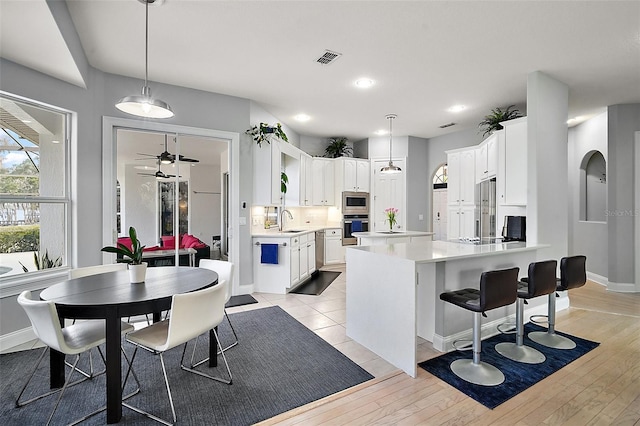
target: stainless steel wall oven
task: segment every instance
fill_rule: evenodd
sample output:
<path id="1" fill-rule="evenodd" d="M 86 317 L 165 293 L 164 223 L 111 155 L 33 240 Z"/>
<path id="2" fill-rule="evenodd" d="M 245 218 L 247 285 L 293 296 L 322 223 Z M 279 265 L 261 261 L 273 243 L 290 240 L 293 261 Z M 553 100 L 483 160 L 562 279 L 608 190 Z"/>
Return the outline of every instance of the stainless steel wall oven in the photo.
<path id="1" fill-rule="evenodd" d="M 369 232 L 369 219 L 368 214 L 344 214 L 343 217 L 343 236 L 342 240 L 343 246 L 348 245 L 353 245 L 357 244 L 357 238 L 352 235 L 353 232 Z"/>

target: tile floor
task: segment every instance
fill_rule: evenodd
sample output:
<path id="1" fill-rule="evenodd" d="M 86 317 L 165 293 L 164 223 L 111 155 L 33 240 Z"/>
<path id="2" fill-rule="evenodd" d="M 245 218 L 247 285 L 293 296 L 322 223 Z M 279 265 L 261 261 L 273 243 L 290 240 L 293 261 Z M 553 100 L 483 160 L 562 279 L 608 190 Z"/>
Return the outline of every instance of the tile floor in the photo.
<path id="1" fill-rule="evenodd" d="M 283 295 L 266 293 L 252 293 L 258 303 L 231 308 L 226 311 L 230 313 L 250 310 L 277 305 L 336 348 L 375 377 L 383 376 L 396 370 L 396 368 L 367 349 L 346 336 L 346 285 L 345 264 L 323 267 L 322 269 L 342 272 L 320 296 L 292 294 Z M 431 343 L 419 339 L 418 346 L 418 359 L 422 361 L 440 354 L 433 349 Z M 4 353 L 30 349 L 41 346 L 39 341 L 35 340 L 6 350 Z"/>

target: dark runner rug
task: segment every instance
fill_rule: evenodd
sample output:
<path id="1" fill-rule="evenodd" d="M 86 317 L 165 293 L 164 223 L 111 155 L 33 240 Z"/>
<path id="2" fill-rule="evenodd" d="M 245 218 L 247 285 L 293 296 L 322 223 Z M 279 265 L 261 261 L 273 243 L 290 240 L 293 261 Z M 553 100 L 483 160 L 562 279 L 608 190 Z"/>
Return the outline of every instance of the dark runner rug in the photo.
<path id="1" fill-rule="evenodd" d="M 454 360 L 464 358 L 472 359 L 472 351 L 454 351 L 420 363 L 420 367 L 451 385 L 470 397 L 491 409 L 496 407 L 516 395 L 597 347 L 599 343 L 583 339 L 560 332 L 555 333 L 569 338 L 576 342 L 576 348 L 569 350 L 563 350 L 550 348 L 537 344 L 526 337 L 529 332 L 534 331 L 547 330 L 534 324 L 525 324 L 525 331 L 525 345 L 535 348 L 545 355 L 546 359 L 543 363 L 534 365 L 516 362 L 502 356 L 496 352 L 495 345 L 501 342 L 515 342 L 515 334 L 506 335 L 500 334 L 482 341 L 482 349 L 481 360 L 499 368 L 505 376 L 505 382 L 497 386 L 482 386 L 469 383 L 454 375 L 449 366 Z"/>
<path id="2" fill-rule="evenodd" d="M 306 282 L 300 286 L 289 292 L 292 293 L 310 295 L 320 295 L 342 272 L 326 271 L 317 271 L 317 274 L 314 274 L 311 279 Z"/>
<path id="3" fill-rule="evenodd" d="M 258 303 L 258 301 L 250 295 L 239 295 L 235 296 L 232 296 L 226 304 L 225 307 L 228 308 L 245 305 L 250 304 Z"/>
<path id="4" fill-rule="evenodd" d="M 165 360 L 179 425 L 250 425 L 372 379 L 371 375 L 277 306 L 230 314 L 239 339 L 239 345 L 227 351 L 226 355 L 233 375 L 233 385 L 226 385 L 181 370 L 179 364 L 183 345 L 165 353 Z M 20 425 L 45 424 L 55 401 L 55 396 L 46 398 L 21 408 L 15 408 L 14 400 L 40 350 L 30 350 L 12 354 L 0 355 L 0 376 L 3 388 L 0 397 L 0 416 L 2 425 Z M 134 365 L 142 386 L 142 392 L 126 402 L 169 420 L 171 415 L 158 357 L 140 349 Z M 104 405 L 105 401 L 105 384 L 103 375 L 70 388 L 64 395 L 52 423 L 54 425 L 66 424 Z M 157 425 L 158 423 L 123 407 L 122 425 Z M 48 387 L 48 363 L 46 359 L 34 378 L 34 394 Z M 196 357 L 206 355 L 209 340 L 206 335 L 199 338 Z M 223 345 L 233 338 L 227 324 L 223 323 L 218 329 Z M 106 416 L 102 412 L 82 424 L 101 425 L 106 424 Z M 220 357 L 219 366 L 213 369 L 202 367 L 214 375 L 226 374 Z M 93 363 L 100 369 L 102 365 L 96 352 Z M 124 344 L 129 357 L 133 350 L 132 345 Z M 192 342 L 188 344 L 187 354 L 191 354 Z M 125 394 L 133 388 L 128 382 Z"/>

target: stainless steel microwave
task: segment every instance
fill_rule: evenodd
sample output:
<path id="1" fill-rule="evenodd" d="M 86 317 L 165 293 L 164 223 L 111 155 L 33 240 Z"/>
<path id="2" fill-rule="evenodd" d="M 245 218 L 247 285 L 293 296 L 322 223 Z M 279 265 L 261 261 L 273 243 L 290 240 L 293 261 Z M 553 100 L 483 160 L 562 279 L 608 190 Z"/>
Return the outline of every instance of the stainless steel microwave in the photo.
<path id="1" fill-rule="evenodd" d="M 342 192 L 342 214 L 367 214 L 369 211 L 369 193 L 357 192 Z"/>

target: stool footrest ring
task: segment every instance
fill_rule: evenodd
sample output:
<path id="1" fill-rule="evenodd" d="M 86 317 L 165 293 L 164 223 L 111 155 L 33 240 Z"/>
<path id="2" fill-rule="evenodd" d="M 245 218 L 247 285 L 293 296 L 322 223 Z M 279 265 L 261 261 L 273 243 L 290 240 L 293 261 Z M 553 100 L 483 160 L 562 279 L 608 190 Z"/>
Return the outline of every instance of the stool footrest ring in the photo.
<path id="1" fill-rule="evenodd" d="M 516 323 L 510 322 L 506 322 L 501 324 L 500 324 L 496 327 L 498 331 L 502 334 L 515 334 L 516 332 Z M 502 329 L 505 328 L 506 326 L 506 329 Z"/>
<path id="2" fill-rule="evenodd" d="M 540 325 L 548 324 L 548 315 L 532 315 L 530 318 L 530 322 L 535 324 Z"/>
<path id="3" fill-rule="evenodd" d="M 472 340 L 464 339 L 459 339 L 461 340 L 456 340 L 452 342 L 452 345 L 455 350 L 460 351 L 468 351 L 472 350 L 473 346 L 473 342 Z"/>

